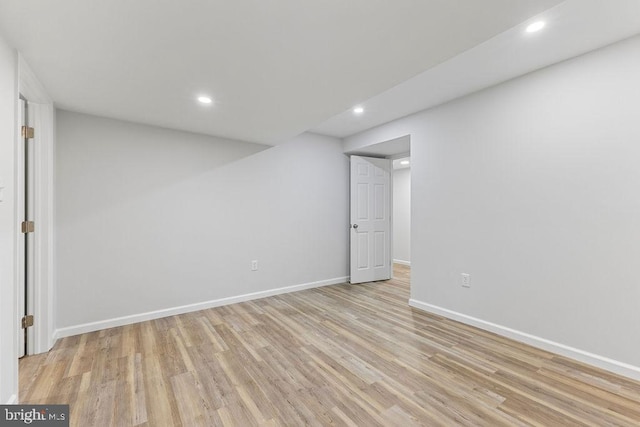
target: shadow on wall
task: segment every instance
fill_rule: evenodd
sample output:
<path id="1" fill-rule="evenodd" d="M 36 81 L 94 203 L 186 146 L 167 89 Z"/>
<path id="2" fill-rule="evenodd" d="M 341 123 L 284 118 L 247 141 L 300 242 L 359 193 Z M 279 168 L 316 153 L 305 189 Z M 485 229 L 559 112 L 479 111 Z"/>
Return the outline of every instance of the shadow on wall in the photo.
<path id="1" fill-rule="evenodd" d="M 58 219 L 74 221 L 91 212 L 98 212 L 127 202 L 149 192 L 219 168 L 272 147 L 265 145 L 231 140 L 131 123 L 61 110 L 56 111 L 57 139 L 56 143 L 57 181 L 64 184 L 57 187 L 58 208 Z"/>

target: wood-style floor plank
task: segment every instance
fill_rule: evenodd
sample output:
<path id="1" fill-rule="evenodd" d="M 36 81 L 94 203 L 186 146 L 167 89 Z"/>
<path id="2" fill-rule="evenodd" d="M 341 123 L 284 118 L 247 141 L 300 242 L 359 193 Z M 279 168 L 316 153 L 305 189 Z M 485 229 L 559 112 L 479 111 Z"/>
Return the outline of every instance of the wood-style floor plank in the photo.
<path id="1" fill-rule="evenodd" d="M 323 287 L 60 339 L 49 353 L 20 360 L 20 402 L 36 404 L 70 403 L 72 426 L 352 426 L 543 426 L 640 426 L 640 383 L 598 369 L 458 322 L 408 307 L 410 268 L 396 265 L 394 279 L 384 282 Z"/>

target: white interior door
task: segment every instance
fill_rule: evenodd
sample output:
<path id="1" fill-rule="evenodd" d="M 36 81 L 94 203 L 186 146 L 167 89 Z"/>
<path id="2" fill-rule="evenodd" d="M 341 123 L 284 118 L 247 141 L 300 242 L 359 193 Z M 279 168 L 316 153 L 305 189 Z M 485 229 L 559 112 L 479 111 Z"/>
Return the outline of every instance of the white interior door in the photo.
<path id="1" fill-rule="evenodd" d="M 26 244 L 25 239 L 21 237 L 18 241 L 17 255 L 18 261 L 17 269 L 18 283 L 17 295 L 18 297 L 17 323 L 18 331 L 18 357 L 23 357 L 26 353 L 26 335 L 21 323 L 23 317 L 26 313 L 25 309 L 26 305 L 26 279 L 25 275 L 26 259 Z M 26 216 L 25 209 L 25 183 L 24 176 L 18 177 L 18 185 L 16 197 L 16 204 L 18 212 L 18 220 L 20 223 L 15 225 L 20 229 L 21 223 Z M 21 132 L 21 128 L 26 125 L 26 103 L 23 99 L 19 99 L 19 109 L 18 132 Z M 24 138 L 22 138 L 18 151 L 18 165 L 25 165 L 25 151 Z"/>
<path id="2" fill-rule="evenodd" d="M 22 126 L 31 126 L 28 110 L 29 106 L 27 101 L 20 99 L 19 112 L 19 118 L 21 142 L 18 152 L 18 161 L 20 173 L 16 198 L 19 222 L 17 226 L 21 233 L 18 242 L 18 313 L 18 358 L 33 352 L 34 344 L 33 328 L 22 328 L 22 318 L 34 312 L 34 286 L 35 272 L 34 268 L 35 246 L 34 232 L 22 230 L 23 221 L 34 221 L 35 205 L 35 149 L 33 139 L 22 133 Z"/>
<path id="3" fill-rule="evenodd" d="M 350 239 L 350 280 L 352 284 L 381 280 L 391 279 L 391 250 L 390 245 L 391 213 L 390 184 L 391 160 L 385 159 L 351 156 L 350 211 L 351 224 Z"/>
<path id="4" fill-rule="evenodd" d="M 24 137 L 25 151 L 25 169 L 24 173 L 25 203 L 25 221 L 35 224 L 36 198 L 36 156 L 35 141 L 33 137 Z M 24 234 L 25 240 L 25 316 L 33 317 L 34 311 L 36 270 L 35 272 L 36 235 L 38 224 L 36 224 L 34 229 Z M 25 329 L 24 335 L 26 340 L 25 355 L 33 354 L 35 339 L 33 326 L 30 326 Z M 27 100 L 25 110 L 26 126 L 32 128 L 34 123 L 29 102 Z"/>

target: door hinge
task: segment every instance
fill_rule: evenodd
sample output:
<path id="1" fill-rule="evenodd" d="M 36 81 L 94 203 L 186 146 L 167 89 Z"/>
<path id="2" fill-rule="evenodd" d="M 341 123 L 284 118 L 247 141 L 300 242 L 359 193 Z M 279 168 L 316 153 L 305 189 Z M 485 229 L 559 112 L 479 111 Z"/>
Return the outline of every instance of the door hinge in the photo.
<path id="1" fill-rule="evenodd" d="M 35 231 L 35 223 L 32 221 L 23 221 L 21 224 L 21 230 L 23 234 L 31 233 Z"/>
<path id="2" fill-rule="evenodd" d="M 25 329 L 29 327 L 33 326 L 34 322 L 34 316 L 32 315 L 27 315 L 23 317 L 21 322 L 22 324 L 22 329 Z"/>
<path id="3" fill-rule="evenodd" d="M 34 127 L 22 126 L 21 130 L 22 136 L 23 138 L 30 139 L 34 138 Z"/>

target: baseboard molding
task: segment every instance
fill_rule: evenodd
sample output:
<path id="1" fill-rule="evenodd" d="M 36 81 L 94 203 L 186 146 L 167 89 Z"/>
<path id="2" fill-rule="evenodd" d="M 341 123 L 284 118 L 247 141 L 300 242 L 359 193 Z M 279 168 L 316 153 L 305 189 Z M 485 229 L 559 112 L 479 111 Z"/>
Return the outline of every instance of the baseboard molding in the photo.
<path id="1" fill-rule="evenodd" d="M 447 309 L 413 299 L 409 299 L 409 305 L 415 308 L 488 331 L 548 351 L 618 374 L 635 380 L 640 381 L 640 367 L 632 365 L 595 354 L 542 338 L 506 327 L 489 322 Z"/>
<path id="2" fill-rule="evenodd" d="M 394 259 L 393 262 L 394 263 L 402 265 L 410 266 L 411 264 L 411 262 L 409 261 Z"/>
<path id="3" fill-rule="evenodd" d="M 8 405 L 16 404 L 18 402 L 17 395 L 15 394 L 13 394 L 6 403 Z"/>
<path id="4" fill-rule="evenodd" d="M 181 314 L 237 303 L 249 301 L 276 295 L 294 292 L 319 287 L 344 283 L 348 281 L 348 277 L 340 277 L 331 279 L 303 284 L 284 287 L 242 295 L 175 307 L 143 313 L 88 323 L 57 329 L 54 334 L 54 341 L 60 338 L 131 324 Z"/>

